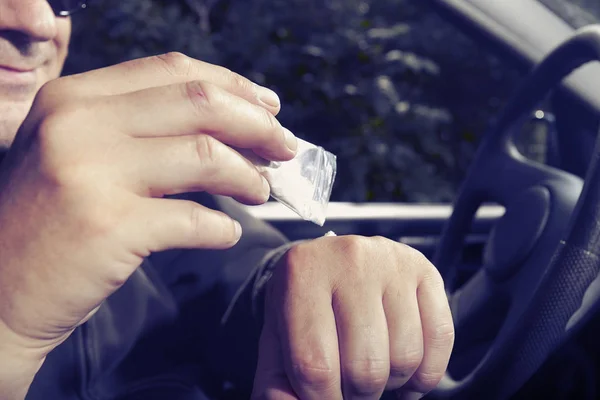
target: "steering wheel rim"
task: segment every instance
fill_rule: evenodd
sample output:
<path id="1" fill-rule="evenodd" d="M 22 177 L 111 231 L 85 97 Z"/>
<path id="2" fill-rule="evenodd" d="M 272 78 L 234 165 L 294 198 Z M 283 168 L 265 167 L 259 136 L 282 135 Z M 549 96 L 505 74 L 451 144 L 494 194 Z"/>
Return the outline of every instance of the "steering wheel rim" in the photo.
<path id="1" fill-rule="evenodd" d="M 445 278 L 457 333 L 455 354 L 465 350 L 482 329 L 478 320 L 490 305 L 501 305 L 496 311 L 503 316 L 491 336 L 488 331 L 482 338 L 492 342 L 482 351 L 483 357 L 474 365 L 463 368 L 458 377 L 447 374 L 431 397 L 438 398 L 506 398 L 515 393 L 535 372 L 557 346 L 578 329 L 590 314 L 591 306 L 600 294 L 598 275 L 600 264 L 600 135 L 596 141 L 594 155 L 583 184 L 581 179 L 562 171 L 527 160 L 519 154 L 512 140 L 513 134 L 550 91 L 575 69 L 591 61 L 600 60 L 600 26 L 590 26 L 580 30 L 571 38 L 559 46 L 542 61 L 521 87 L 483 140 L 455 203 L 454 212 L 445 227 L 433 261 Z M 507 206 L 506 225 L 514 227 L 521 222 L 525 228 L 520 236 L 527 245 L 503 247 L 501 243 L 487 264 L 460 288 L 456 288 L 452 272 L 461 255 L 463 243 L 476 210 L 484 201 L 494 201 Z M 511 212 L 523 204 L 529 205 L 533 213 L 527 214 Z"/>

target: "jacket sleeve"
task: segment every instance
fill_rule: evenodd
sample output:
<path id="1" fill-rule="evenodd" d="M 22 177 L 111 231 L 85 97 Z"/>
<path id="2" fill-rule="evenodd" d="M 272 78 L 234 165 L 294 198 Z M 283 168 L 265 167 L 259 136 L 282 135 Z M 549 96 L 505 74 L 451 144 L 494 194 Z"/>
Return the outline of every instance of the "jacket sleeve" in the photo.
<path id="1" fill-rule="evenodd" d="M 246 233 L 238 245 L 233 251 L 239 253 L 233 256 L 234 263 L 244 260 L 245 256 L 256 252 L 256 258 L 254 258 L 254 267 L 243 284 L 238 288 L 221 320 L 221 325 L 226 326 L 233 318 L 237 314 L 241 313 L 252 317 L 254 326 L 259 330 L 262 326 L 264 306 L 264 293 L 266 285 L 270 279 L 279 260 L 288 250 L 300 241 L 290 242 L 278 231 L 270 225 L 251 216 L 236 203 L 229 199 L 221 198 L 216 200 L 220 203 L 220 209 L 230 216 L 239 221 Z"/>
<path id="2" fill-rule="evenodd" d="M 218 379 L 222 379 L 243 390 L 251 389 L 258 353 L 258 344 L 262 325 L 263 313 L 264 290 L 278 261 L 296 242 L 289 242 L 284 235 L 268 224 L 251 216 L 234 200 L 224 197 L 194 195 L 193 199 L 203 205 L 223 212 L 240 222 L 243 232 L 240 240 L 232 249 L 213 251 L 183 251 L 173 254 L 162 254 L 163 259 L 161 263 L 166 265 L 169 270 L 176 270 L 178 275 L 186 275 L 186 270 L 191 271 L 187 276 L 196 276 L 200 281 L 187 293 L 177 289 L 178 281 L 171 279 L 169 284 L 174 290 L 178 303 L 184 304 L 182 314 L 190 315 L 186 308 L 191 308 L 195 316 L 202 319 L 203 325 L 198 340 L 202 347 L 201 353 Z"/>
<path id="3" fill-rule="evenodd" d="M 227 296 L 228 305 L 219 322 L 219 329 L 225 340 L 223 344 L 227 349 L 223 352 L 230 361 L 227 366 L 230 379 L 243 389 L 247 390 L 251 389 L 252 381 L 257 363 L 259 339 L 263 321 L 265 289 L 280 258 L 293 246 L 299 242 L 290 242 L 277 230 L 263 221 L 258 220 L 248 214 L 236 203 L 230 199 L 217 198 L 221 210 L 241 223 L 244 233 L 242 238 L 236 247 L 232 249 L 231 267 L 250 261 L 251 266 L 248 274 L 242 285 L 236 285 L 233 280 L 231 290 L 235 290 L 235 294 L 229 293 L 232 297 Z"/>

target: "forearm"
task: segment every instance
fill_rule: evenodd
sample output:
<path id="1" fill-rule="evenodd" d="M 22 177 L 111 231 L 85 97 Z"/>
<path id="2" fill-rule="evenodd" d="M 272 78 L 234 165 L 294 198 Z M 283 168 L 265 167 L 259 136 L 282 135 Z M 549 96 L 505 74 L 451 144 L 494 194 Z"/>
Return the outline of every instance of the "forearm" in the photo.
<path id="1" fill-rule="evenodd" d="M 227 251 L 230 252 L 225 268 L 236 269 L 243 265 L 252 267 L 252 272 L 229 304 L 229 308 L 222 320 L 223 326 L 228 324 L 240 326 L 243 318 L 247 327 L 251 324 L 258 336 L 262 325 L 264 290 L 279 259 L 292 247 L 301 241 L 289 242 L 286 237 L 272 226 L 249 215 L 229 199 L 217 198 L 218 208 L 239 221 L 242 226 L 244 233 L 238 245 Z M 235 321 L 230 324 L 232 317 Z"/>

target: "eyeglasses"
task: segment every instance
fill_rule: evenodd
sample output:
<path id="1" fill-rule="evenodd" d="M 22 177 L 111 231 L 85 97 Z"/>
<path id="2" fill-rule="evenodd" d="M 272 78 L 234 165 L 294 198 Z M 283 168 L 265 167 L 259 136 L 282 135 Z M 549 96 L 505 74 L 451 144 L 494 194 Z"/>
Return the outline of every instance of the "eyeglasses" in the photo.
<path id="1" fill-rule="evenodd" d="M 88 1 L 82 0 L 48 0 L 49 3 L 57 16 L 61 17 L 65 17 L 69 16 L 78 11 L 86 8 L 88 4 Z"/>

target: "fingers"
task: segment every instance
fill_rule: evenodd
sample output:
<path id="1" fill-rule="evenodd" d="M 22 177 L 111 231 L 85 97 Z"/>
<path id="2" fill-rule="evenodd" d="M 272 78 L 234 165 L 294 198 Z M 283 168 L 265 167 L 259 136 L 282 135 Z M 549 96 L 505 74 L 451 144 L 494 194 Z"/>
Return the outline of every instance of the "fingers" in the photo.
<path id="1" fill-rule="evenodd" d="M 288 160 L 294 157 L 297 146 L 297 140 L 289 131 L 284 129 L 274 116 L 262 108 L 205 81 L 195 81 L 153 88 L 107 98 L 104 104 L 105 113 L 110 114 L 111 120 L 117 120 L 117 126 L 122 132 L 135 137 L 148 137 L 186 135 L 205 133 L 226 144 L 240 148 L 252 149 L 260 155 L 271 160 Z M 101 111 L 100 116 L 105 118 Z"/>
<path id="2" fill-rule="evenodd" d="M 345 399 L 379 399 L 385 387 L 388 380 L 390 370 L 389 341 L 385 312 L 381 301 L 382 296 L 380 291 L 374 293 L 373 286 L 366 285 L 364 286 L 353 286 L 337 292 L 333 301 L 335 311 L 341 361 L 342 386 Z"/>
<path id="3" fill-rule="evenodd" d="M 454 326 L 447 298 L 445 294 L 443 281 L 438 272 L 433 268 L 429 268 L 418 288 L 417 293 L 423 333 L 424 353 L 420 366 L 404 388 L 405 392 L 409 390 L 415 392 L 426 393 L 434 389 L 442 378 L 447 368 L 449 361 L 454 341 Z"/>
<path id="4" fill-rule="evenodd" d="M 125 232 L 133 232 L 134 240 L 139 246 L 136 253 L 156 252 L 169 249 L 188 248 L 199 248 L 222 249 L 231 247 L 237 243 L 241 235 L 241 227 L 238 222 L 221 212 L 210 209 L 191 201 L 168 199 L 141 198 L 136 200 L 130 226 Z M 124 242 L 131 242 L 132 238 L 123 238 Z"/>
<path id="5" fill-rule="evenodd" d="M 331 307 L 331 297 L 325 293 L 321 296 L 313 296 L 313 300 L 299 298 L 295 300 L 289 299 L 288 313 L 298 316 L 293 319 L 287 318 L 284 347 L 288 347 L 284 351 L 287 372 L 293 388 L 300 398 L 308 400 L 331 399 L 342 399 L 338 347 L 334 316 Z M 309 312 L 319 310 L 315 313 Z"/>
<path id="6" fill-rule="evenodd" d="M 120 150 L 124 156 L 114 155 L 121 165 L 120 171 L 128 182 L 128 188 L 133 186 L 139 195 L 158 197 L 165 195 L 201 191 L 233 197 L 244 203 L 251 204 L 260 204 L 267 201 L 270 193 L 269 185 L 252 164 L 234 150 L 208 135 L 132 139 Z"/>
<path id="7" fill-rule="evenodd" d="M 268 310 L 265 313 L 265 320 L 259 343 L 259 350 L 258 361 L 251 400 L 296 400 L 299 398 L 295 394 L 290 384 L 286 374 L 282 354 L 281 344 L 277 332 L 277 325 L 273 313 Z"/>
<path id="8" fill-rule="evenodd" d="M 169 53 L 161 55 L 139 59 L 69 77 L 63 79 L 72 90 L 83 95 L 113 95 L 131 92 L 153 87 L 163 86 L 197 80 L 208 81 L 221 88 L 254 104 L 262 106 L 274 115 L 278 113 L 280 106 L 279 98 L 273 91 L 255 84 L 249 80 L 225 68 L 197 60 L 179 53 Z"/>
<path id="9" fill-rule="evenodd" d="M 408 285 L 400 281 L 392 284 L 388 287 L 384 295 L 383 302 L 389 334 L 390 360 L 390 376 L 385 389 L 396 389 L 404 386 L 413 375 L 421 363 L 423 356 L 423 336 L 416 290 L 413 285 Z"/>
<path id="10" fill-rule="evenodd" d="M 295 393 L 303 400 L 342 399 L 340 372 L 340 363 L 335 319 L 331 304 L 331 292 L 326 282 L 308 271 L 306 260 L 293 260 L 299 254 L 297 245 L 286 254 L 288 268 L 285 272 L 275 271 L 278 278 L 273 284 L 273 302 L 280 302 L 278 318 L 278 331 L 282 339 L 285 369 Z M 287 282 L 297 282 L 289 286 Z"/>
<path id="11" fill-rule="evenodd" d="M 274 301 L 280 311 L 277 331 L 281 338 L 284 365 L 294 392 L 303 399 L 343 398 L 348 399 L 378 399 L 385 389 L 397 389 L 401 398 L 424 394 L 435 388 L 445 373 L 453 344 L 453 323 L 442 280 L 436 269 L 419 253 L 406 247 L 388 246 L 386 239 L 367 240 L 354 237 L 321 239 L 295 246 L 287 254 L 273 278 Z M 326 266 L 332 274 L 318 274 Z"/>

